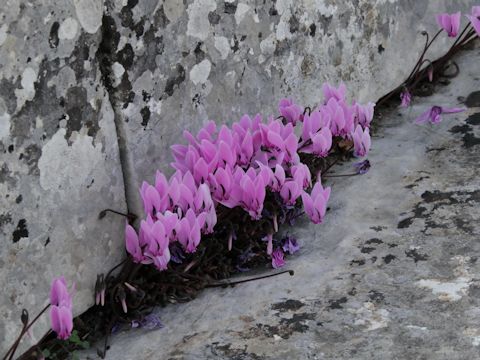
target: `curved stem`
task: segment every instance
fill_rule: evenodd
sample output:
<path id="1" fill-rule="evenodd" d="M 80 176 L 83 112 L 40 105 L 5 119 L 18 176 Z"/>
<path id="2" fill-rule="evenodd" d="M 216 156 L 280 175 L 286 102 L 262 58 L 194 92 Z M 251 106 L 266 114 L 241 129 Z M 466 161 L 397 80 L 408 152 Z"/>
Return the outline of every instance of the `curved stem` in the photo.
<path id="1" fill-rule="evenodd" d="M 220 287 L 233 286 L 239 284 L 248 282 L 272 277 L 287 273 L 289 273 L 291 277 L 292 276 L 294 275 L 294 271 L 292 270 L 286 270 L 274 274 L 270 274 L 258 277 L 247 279 L 231 282 L 216 283 L 207 285 L 206 288 Z"/>
<path id="2" fill-rule="evenodd" d="M 44 307 L 34 319 L 27 325 L 23 327 L 21 332 L 19 336 L 12 346 L 8 351 L 2 360 L 13 359 L 14 354 L 21 340 L 25 333 L 27 333 L 30 328 L 50 306 L 50 304 L 49 304 Z M 10 357 L 8 357 L 9 355 L 10 353 Z"/>
<path id="3" fill-rule="evenodd" d="M 408 79 L 404 82 L 406 83 L 410 80 L 413 75 L 418 71 L 418 69 L 422 62 L 425 54 L 432 44 L 443 30 L 441 28 L 435 35 L 430 42 L 429 39 L 428 33 L 426 33 L 426 43 L 423 51 L 419 59 L 414 67 L 412 71 L 407 78 Z"/>

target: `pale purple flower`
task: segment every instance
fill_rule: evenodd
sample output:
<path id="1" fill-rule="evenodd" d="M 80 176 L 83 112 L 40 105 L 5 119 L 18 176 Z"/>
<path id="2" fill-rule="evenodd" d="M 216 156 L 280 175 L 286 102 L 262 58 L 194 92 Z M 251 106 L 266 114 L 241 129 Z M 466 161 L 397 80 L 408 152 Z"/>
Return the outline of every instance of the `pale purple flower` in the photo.
<path id="1" fill-rule="evenodd" d="M 406 108 L 410 106 L 412 99 L 411 93 L 410 93 L 408 89 L 405 89 L 400 95 L 401 103 L 401 107 Z"/>
<path id="2" fill-rule="evenodd" d="M 280 101 L 278 109 L 280 113 L 287 121 L 287 122 L 291 123 L 295 126 L 297 121 L 302 121 L 303 109 L 292 101 L 293 100 L 287 99 L 282 99 Z"/>
<path id="3" fill-rule="evenodd" d="M 281 248 L 277 248 L 271 253 L 272 261 L 272 267 L 276 269 L 277 269 L 284 266 L 285 264 L 284 258 L 284 254 Z"/>
<path id="4" fill-rule="evenodd" d="M 288 252 L 289 254 L 293 254 L 299 250 L 300 248 L 300 246 L 295 238 L 288 236 L 287 237 L 283 239 L 283 243 L 282 247 L 284 252 Z"/>
<path id="5" fill-rule="evenodd" d="M 443 114 L 456 113 L 461 112 L 465 110 L 464 108 L 446 108 L 439 106 L 433 106 L 420 115 L 415 121 L 417 124 L 421 124 L 426 122 L 429 121 L 433 124 L 437 124 L 442 121 L 441 120 L 441 115 Z"/>
<path id="6" fill-rule="evenodd" d="M 362 130 L 362 126 L 358 125 L 355 130 L 355 131 L 352 135 L 353 143 L 354 141 L 354 152 L 355 156 L 360 157 L 366 156 L 368 153 L 371 145 L 371 141 L 369 131 L 368 127 L 367 129 Z"/>
<path id="7" fill-rule="evenodd" d="M 444 13 L 436 15 L 436 19 L 438 24 L 442 29 L 446 31 L 449 37 L 456 37 L 459 31 L 460 25 L 461 12 L 456 12 L 458 13 L 450 14 Z"/>
<path id="8" fill-rule="evenodd" d="M 371 166 L 371 165 L 368 159 L 365 160 L 357 163 L 354 163 L 353 165 L 357 174 L 361 174 L 362 175 L 368 172 Z"/>
<path id="9" fill-rule="evenodd" d="M 151 330 L 160 329 L 164 327 L 158 315 L 156 314 L 151 313 L 139 321 L 134 319 L 131 323 L 132 328 L 144 328 L 148 330 Z"/>
<path id="10" fill-rule="evenodd" d="M 476 32 L 478 37 L 479 35 L 480 37 L 480 6 L 473 6 L 471 11 L 471 15 L 466 15 L 467 17 L 470 21 L 472 26 Z"/>
<path id="11" fill-rule="evenodd" d="M 302 200 L 305 212 L 309 217 L 313 223 L 317 224 L 322 222 L 326 212 L 327 205 L 330 195 L 331 190 L 330 187 L 324 189 L 319 180 L 314 186 L 310 195 L 304 191 L 302 194 Z"/>

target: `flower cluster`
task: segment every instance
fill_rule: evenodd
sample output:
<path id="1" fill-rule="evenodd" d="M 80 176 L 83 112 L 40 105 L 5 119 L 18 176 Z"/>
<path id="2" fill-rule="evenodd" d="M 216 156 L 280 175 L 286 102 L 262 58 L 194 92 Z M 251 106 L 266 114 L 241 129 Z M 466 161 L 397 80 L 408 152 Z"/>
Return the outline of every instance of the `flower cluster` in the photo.
<path id="1" fill-rule="evenodd" d="M 64 340 L 69 338 L 72 332 L 73 328 L 72 302 L 72 298 L 68 291 L 66 282 L 63 276 L 56 279 L 52 282 L 50 294 L 50 298 L 51 312 L 50 310 L 51 326 L 56 333 L 58 338 Z"/>
<path id="2" fill-rule="evenodd" d="M 315 111 L 306 111 L 289 99 L 279 101 L 279 118 L 270 117 L 264 121 L 260 115 L 252 117 L 245 115 L 231 126 L 223 125 L 219 127 L 211 120 L 196 135 L 183 131 L 187 144 L 172 145 L 174 175 L 168 180 L 161 172 L 157 172 L 154 185 L 143 182 L 140 191 L 147 217 L 141 221 L 138 234 L 131 225 L 126 224 L 126 247 L 134 262 L 153 265 L 159 270 L 166 270 L 172 257 L 172 246 L 179 247 L 186 253 L 194 253 L 202 240 L 202 236 L 213 233 L 217 222 L 217 211 L 220 206 L 227 209 L 241 208 L 255 221 L 267 218 L 271 223 L 271 229 L 264 234 L 267 241 L 266 253 L 271 256 L 273 267 L 283 266 L 283 246 L 274 247 L 273 234 L 278 231 L 277 214 L 264 208 L 265 199 L 269 193 L 278 198 L 285 208 L 293 208 L 302 200 L 305 212 L 315 224 L 323 221 L 331 188 L 323 188 L 320 177 L 313 185 L 310 170 L 300 159 L 301 152 L 323 158 L 329 154 L 336 139 L 342 139 L 351 143 L 355 156 L 362 157 L 368 153 L 370 146 L 369 126 L 372 119 L 375 104 L 361 105 L 355 102 L 349 106 L 346 100 L 346 88 L 343 84 L 338 88 L 323 84 L 324 101 Z M 233 229 L 226 240 L 230 250 L 235 236 Z"/>

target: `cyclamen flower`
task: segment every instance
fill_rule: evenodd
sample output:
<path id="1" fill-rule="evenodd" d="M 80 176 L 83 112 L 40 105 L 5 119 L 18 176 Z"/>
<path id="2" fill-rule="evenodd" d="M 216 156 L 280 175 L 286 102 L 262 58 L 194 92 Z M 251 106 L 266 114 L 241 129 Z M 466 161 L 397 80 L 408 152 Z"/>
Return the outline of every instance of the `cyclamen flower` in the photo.
<path id="1" fill-rule="evenodd" d="M 207 213 L 202 213 L 197 216 L 192 209 L 189 209 L 184 217 L 178 223 L 175 230 L 176 232 L 178 241 L 182 244 L 187 253 L 191 253 L 195 252 L 198 245 L 199 245 L 201 238 L 201 230 L 205 223 Z"/>
<path id="2" fill-rule="evenodd" d="M 71 308 L 64 306 L 52 306 L 50 313 L 51 325 L 52 330 L 56 332 L 58 339 L 64 340 L 68 339 L 71 335 L 73 328 L 73 317 Z"/>
<path id="3" fill-rule="evenodd" d="M 340 84 L 338 88 L 336 88 L 332 86 L 328 83 L 324 83 L 322 86 L 322 90 L 324 95 L 324 103 L 326 104 L 332 98 L 333 98 L 337 101 L 343 101 L 345 100 L 346 90 L 346 86 L 342 83 Z"/>
<path id="4" fill-rule="evenodd" d="M 283 243 L 282 248 L 284 252 L 288 252 L 289 254 L 293 254 L 299 250 L 300 248 L 296 239 L 292 237 L 288 236 L 283 241 Z"/>
<path id="5" fill-rule="evenodd" d="M 371 165 L 368 159 L 365 160 L 357 163 L 354 163 L 353 165 L 356 171 L 356 173 L 361 175 L 366 174 L 369 170 L 371 166 Z"/>
<path id="6" fill-rule="evenodd" d="M 139 240 L 136 232 L 134 228 L 130 225 L 129 225 L 127 221 L 125 229 L 125 234 L 126 248 L 128 252 L 132 257 L 134 261 L 134 262 L 139 263 L 143 261 L 144 259 L 143 253 L 141 248 L 140 247 Z"/>
<path id="7" fill-rule="evenodd" d="M 449 37 L 456 37 L 459 31 L 460 25 L 461 12 L 456 12 L 458 13 L 450 14 L 444 13 L 436 15 L 436 19 L 438 24 L 442 29 L 446 31 Z"/>
<path id="8" fill-rule="evenodd" d="M 169 239 L 165 230 L 165 226 L 159 221 L 154 223 L 151 229 L 151 238 L 145 253 L 146 260 L 143 261 L 144 264 L 153 263 L 158 270 L 165 270 L 167 267 L 171 257 L 169 249 Z"/>
<path id="9" fill-rule="evenodd" d="M 460 108 L 446 108 L 439 106 L 433 106 L 418 117 L 415 121 L 417 124 L 421 124 L 426 122 L 429 121 L 433 124 L 437 124 L 441 122 L 441 114 L 446 113 L 446 114 L 451 113 L 456 113 L 464 111 L 466 109 Z"/>
<path id="10" fill-rule="evenodd" d="M 55 305 L 62 306 L 72 307 L 72 299 L 68 292 L 67 286 L 65 278 L 62 275 L 61 277 L 54 279 L 51 286 L 50 295 L 50 301 L 51 305 Z"/>
<path id="11" fill-rule="evenodd" d="M 369 131 L 368 127 L 367 129 L 362 130 L 362 126 L 358 125 L 355 130 L 355 131 L 352 135 L 353 140 L 354 144 L 354 152 L 355 156 L 360 157 L 366 156 L 368 153 L 371 145 L 371 141 Z"/>
<path id="12" fill-rule="evenodd" d="M 401 103 L 400 107 L 406 108 L 410 106 L 412 98 L 411 94 L 408 89 L 405 89 L 400 95 Z"/>
<path id="13" fill-rule="evenodd" d="M 472 26 L 475 30 L 478 36 L 480 37 L 480 6 L 473 6 L 472 8 L 471 15 L 466 15 L 467 17 L 470 21 Z"/>
<path id="14" fill-rule="evenodd" d="M 72 297 L 68 292 L 66 282 L 63 276 L 56 279 L 52 282 L 50 294 L 50 300 L 51 308 L 50 312 L 51 328 L 56 332 L 59 339 L 65 340 L 69 338 L 72 332 L 73 328 L 72 301 Z"/>
<path id="15" fill-rule="evenodd" d="M 309 169 L 308 166 L 302 163 L 297 164 L 299 165 L 295 165 L 291 167 L 290 171 L 295 182 L 304 188 L 311 186 L 311 174 Z"/>
<path id="16" fill-rule="evenodd" d="M 302 126 L 302 139 L 305 143 L 311 136 L 310 134 L 314 134 L 318 132 L 322 128 L 326 127 L 330 128 L 330 124 L 331 118 L 324 112 L 318 111 L 314 111 L 309 115 L 305 115 Z"/>
<path id="17" fill-rule="evenodd" d="M 291 206 L 295 205 L 295 203 L 298 197 L 300 197 L 302 190 L 302 186 L 297 183 L 297 181 L 291 180 L 290 181 L 286 181 L 282 188 L 280 192 L 280 195 L 286 204 Z"/>
<path id="18" fill-rule="evenodd" d="M 376 104 L 372 102 L 370 102 L 365 105 L 363 105 L 355 103 L 354 105 L 356 124 L 361 124 L 364 128 L 369 127 L 374 115 L 374 109 Z"/>
<path id="19" fill-rule="evenodd" d="M 302 194 L 302 200 L 304 207 L 305 212 L 309 217 L 313 223 L 317 224 L 322 222 L 326 212 L 327 205 L 330 195 L 331 190 L 330 187 L 324 189 L 319 181 L 317 182 L 312 190 L 311 194 L 304 192 Z"/>
<path id="20" fill-rule="evenodd" d="M 307 153 L 312 153 L 320 157 L 326 157 L 328 154 L 332 146 L 332 133 L 328 127 L 323 128 L 315 134 L 310 134 L 310 137 L 312 144 L 302 149 L 302 152 Z"/>
<path id="21" fill-rule="evenodd" d="M 278 248 L 274 250 L 271 255 L 272 259 L 272 267 L 276 269 L 277 269 L 284 266 L 285 265 L 284 254 L 281 248 Z"/>
<path id="22" fill-rule="evenodd" d="M 291 123 L 295 126 L 297 122 L 298 121 L 302 121 L 303 109 L 292 101 L 293 100 L 287 99 L 280 100 L 280 101 L 278 109 L 280 113 L 287 121 L 287 122 Z"/>

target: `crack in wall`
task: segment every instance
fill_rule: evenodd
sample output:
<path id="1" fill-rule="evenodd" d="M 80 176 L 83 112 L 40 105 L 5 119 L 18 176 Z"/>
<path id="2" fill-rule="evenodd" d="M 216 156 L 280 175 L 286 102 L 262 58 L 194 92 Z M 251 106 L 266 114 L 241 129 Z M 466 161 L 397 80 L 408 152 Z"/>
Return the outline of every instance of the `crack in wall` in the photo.
<path id="1" fill-rule="evenodd" d="M 101 40 L 95 55 L 101 74 L 101 82 L 104 87 L 114 114 L 114 122 L 119 152 L 120 164 L 123 178 L 125 198 L 128 213 L 135 213 L 136 209 L 133 192 L 135 191 L 132 184 L 132 166 L 128 151 L 127 138 L 125 126 L 121 116 L 118 112 L 117 102 L 119 101 L 117 91 L 112 84 L 113 71 L 112 67 L 114 60 L 119 39 L 120 36 L 116 30 L 116 25 L 114 19 L 109 16 L 108 2 L 104 5 L 108 8 L 104 12 L 102 19 L 101 32 Z"/>

